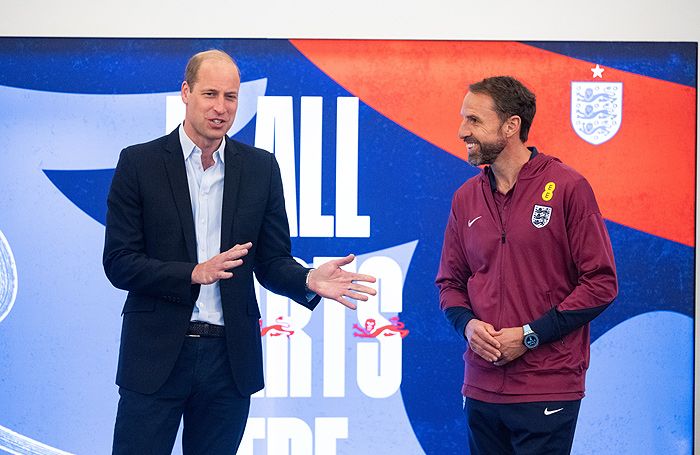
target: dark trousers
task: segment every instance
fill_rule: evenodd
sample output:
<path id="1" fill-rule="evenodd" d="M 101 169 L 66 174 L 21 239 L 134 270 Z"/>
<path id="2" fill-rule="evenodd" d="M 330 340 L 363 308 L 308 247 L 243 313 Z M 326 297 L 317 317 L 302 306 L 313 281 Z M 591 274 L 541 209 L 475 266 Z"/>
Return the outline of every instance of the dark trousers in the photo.
<path id="1" fill-rule="evenodd" d="M 469 445 L 471 455 L 566 455 L 570 454 L 581 401 L 557 401 L 505 404 L 493 404 L 466 398 L 464 410 L 467 420 Z"/>
<path id="2" fill-rule="evenodd" d="M 121 388 L 114 435 L 113 455 L 166 455 L 172 452 L 180 421 L 184 419 L 182 443 L 184 455 L 234 455 L 240 443 L 249 412 L 250 397 L 241 395 L 237 390 L 232 378 L 226 348 L 225 338 L 195 338 L 187 337 L 173 371 L 167 381 L 156 393 L 147 395 Z"/>

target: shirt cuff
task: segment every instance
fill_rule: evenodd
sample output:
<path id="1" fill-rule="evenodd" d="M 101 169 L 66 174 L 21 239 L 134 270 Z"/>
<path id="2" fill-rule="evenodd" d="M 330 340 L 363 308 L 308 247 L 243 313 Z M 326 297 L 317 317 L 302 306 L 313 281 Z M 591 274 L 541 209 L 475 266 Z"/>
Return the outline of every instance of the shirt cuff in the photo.
<path id="1" fill-rule="evenodd" d="M 448 320 L 452 325 L 459 335 L 460 334 L 466 341 L 465 328 L 469 321 L 476 318 L 474 313 L 467 308 L 463 307 L 449 307 L 444 310 L 445 315 Z"/>
<path id="2" fill-rule="evenodd" d="M 559 311 L 555 308 L 553 308 L 538 319 L 530 323 L 530 327 L 538 336 L 541 343 L 547 343 L 561 339 L 568 334 L 577 329 L 590 322 L 607 308 L 610 304 L 601 305 L 601 306 L 576 310 Z"/>

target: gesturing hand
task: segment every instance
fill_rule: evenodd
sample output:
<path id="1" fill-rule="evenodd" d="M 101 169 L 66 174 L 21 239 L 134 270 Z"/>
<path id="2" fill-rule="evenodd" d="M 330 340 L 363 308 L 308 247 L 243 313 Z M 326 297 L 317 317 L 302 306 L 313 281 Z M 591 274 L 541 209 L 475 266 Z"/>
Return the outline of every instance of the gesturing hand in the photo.
<path id="1" fill-rule="evenodd" d="M 351 254 L 343 258 L 329 261 L 310 272 L 308 278 L 308 288 L 313 292 L 325 298 L 329 298 L 337 301 L 350 309 L 356 309 L 356 305 L 347 300 L 346 297 L 358 300 L 366 301 L 369 295 L 376 295 L 376 290 L 372 288 L 356 283 L 359 282 L 366 282 L 373 283 L 377 281 L 373 276 L 348 272 L 340 268 L 350 263 L 354 260 L 355 256 Z"/>
<path id="2" fill-rule="evenodd" d="M 470 349 L 485 360 L 489 362 L 496 362 L 501 356 L 501 344 L 496 338 L 501 332 L 496 330 L 491 324 L 477 319 L 471 319 L 465 327 L 464 332 L 469 344 Z"/>
<path id="3" fill-rule="evenodd" d="M 191 274 L 191 280 L 193 284 L 202 284 L 206 285 L 214 283 L 222 279 L 227 279 L 232 277 L 234 273 L 227 271 L 238 267 L 243 264 L 242 257 L 244 257 L 252 246 L 251 241 L 242 245 L 236 244 L 230 249 L 217 255 L 206 261 L 196 265 Z"/>

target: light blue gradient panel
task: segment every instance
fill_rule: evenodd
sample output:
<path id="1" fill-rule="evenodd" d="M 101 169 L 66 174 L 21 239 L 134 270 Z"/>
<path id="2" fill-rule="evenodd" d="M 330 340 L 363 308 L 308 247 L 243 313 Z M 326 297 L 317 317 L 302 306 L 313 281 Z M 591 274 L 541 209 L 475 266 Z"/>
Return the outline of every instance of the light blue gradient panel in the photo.
<path id="1" fill-rule="evenodd" d="M 353 335 L 352 323 L 362 323 L 367 315 L 367 306 L 358 306 L 357 311 L 345 311 L 344 326 L 333 326 L 333 330 L 344 330 L 344 364 L 345 390 L 342 397 L 324 397 L 323 389 L 324 345 L 329 342 L 324 339 L 324 316 L 328 305 L 335 307 L 341 304 L 324 299 L 314 312 L 305 330 L 312 340 L 311 358 L 312 364 L 311 394 L 307 397 L 261 398 L 254 397 L 251 401 L 250 419 L 273 416 L 290 417 L 303 420 L 310 428 L 314 429 L 314 419 L 318 417 L 342 417 L 348 420 L 348 437 L 338 439 L 336 449 L 338 455 L 365 453 L 370 446 L 372 453 L 417 455 L 424 453 L 409 420 L 400 389 L 383 398 L 370 397 L 358 386 L 359 339 Z M 359 255 L 355 261 L 359 271 L 366 262 L 380 258 L 389 258 L 401 271 L 401 280 L 399 292 L 403 293 L 403 287 L 418 241 L 413 241 L 388 248 Z M 267 443 L 259 440 L 248 441 L 247 433 L 238 455 L 249 455 L 253 453 L 266 453 L 274 455 L 272 451 L 266 451 Z M 380 276 L 378 306 L 383 295 L 390 295 Z M 381 311 L 387 319 L 400 314 L 385 309 Z M 368 344 L 378 343 L 378 340 L 369 339 L 360 342 Z M 266 304 L 263 298 L 260 302 L 264 309 Z M 380 366 L 376 365 L 378 374 L 381 370 Z M 266 371 L 267 378 L 272 372 Z M 404 306 L 413 302 L 403 302 Z M 319 452 L 313 452 L 318 455 L 325 455 Z M 268 336 L 264 342 L 270 342 Z"/>
<path id="2" fill-rule="evenodd" d="M 573 454 L 688 455 L 692 453 L 693 383 L 693 321 L 690 317 L 673 312 L 657 311 L 639 315 L 624 321 L 600 337 L 591 347 L 591 365 L 587 377 L 587 396 L 583 399 L 573 449 Z"/>
<path id="3" fill-rule="evenodd" d="M 89 216 L 104 225 L 106 221 L 106 202 L 109 188 L 114 172 L 113 168 L 106 169 L 92 169 L 82 170 L 70 169 L 66 170 L 50 169 L 44 169 L 45 174 L 62 193 Z M 234 123 L 229 131 L 229 135 L 235 134 L 245 127 L 256 114 L 258 97 L 265 95 L 267 80 L 266 78 L 241 83 L 238 107 Z M 175 129 L 184 117 L 185 107 L 181 100 L 178 92 L 161 94 L 174 109 L 168 111 L 166 115 L 166 123 L 165 132 L 169 132 Z"/>
<path id="4" fill-rule="evenodd" d="M 15 433 L 3 433 L 9 439 L 21 435 L 52 447 L 78 453 L 109 453 L 117 396 L 114 383 L 120 328 L 120 313 L 124 295 L 109 284 L 102 271 L 101 254 L 104 238 L 103 211 L 75 205 L 56 188 L 46 176 L 86 176 L 74 190 L 87 193 L 73 199 L 81 201 L 98 200 L 104 208 L 105 180 L 90 178 L 113 169 L 121 149 L 127 145 L 150 140 L 166 132 L 166 97 L 178 92 L 131 95 L 92 95 L 45 92 L 0 86 L 0 135 L 4 140 L 5 150 L 0 159 L 0 232 L 4 233 L 0 243 L 0 372 L 0 392 L 4 398 L 0 407 L 0 426 Z M 242 84 L 238 115 L 231 132 L 241 130 L 255 115 L 258 96 L 265 94 L 267 80 L 261 79 Z"/>
<path id="5" fill-rule="evenodd" d="M 3 269 L 10 278 L 3 286 L 3 293 L 13 293 L 17 275 L 24 276 L 14 306 L 4 305 L 6 318 L 0 324 L 0 369 L 3 373 L 0 385 L 4 398 L 0 411 L 0 449 L 41 454 L 78 453 L 109 453 L 118 395 L 114 381 L 124 293 L 113 288 L 103 275 L 101 260 L 104 231 L 99 212 L 79 203 L 96 199 L 89 192 L 105 193 L 104 179 L 89 179 L 97 172 L 110 172 L 123 145 L 146 141 L 164 133 L 166 96 L 173 93 L 137 95 L 88 95 L 66 94 L 0 87 L 0 105 L 6 107 L 0 129 L 12 153 L 3 154 L 1 169 L 0 227 L 8 240 L 2 242 Z M 349 390 L 355 405 L 342 413 L 364 431 L 338 443 L 361 450 L 369 433 L 383 451 L 401 448 L 410 453 L 421 453 L 420 445 L 413 434 L 400 393 L 381 401 L 379 413 L 374 402 L 354 388 Z M 278 413 L 291 405 L 290 415 L 311 420 L 320 409 L 323 416 L 338 400 L 322 400 L 318 389 L 310 404 L 285 400 L 275 403 Z M 257 95 L 264 95 L 265 85 L 253 81 L 250 96 L 241 96 L 240 125 L 234 125 L 234 134 L 254 117 Z M 358 257 L 360 263 L 376 255 L 394 256 L 405 278 L 416 242 Z M 83 183 L 70 190 L 85 192 L 79 197 L 68 197 L 54 184 L 70 173 Z M 254 401 L 252 416 L 278 400 Z M 355 345 L 351 331 L 346 332 L 348 344 Z M 354 366 L 349 367 L 349 376 L 354 377 Z M 11 266 L 14 255 L 17 274 Z M 314 318 L 316 327 L 322 319 Z"/>
<path id="6" fill-rule="evenodd" d="M 124 294 L 113 288 L 104 276 L 100 262 L 105 227 L 86 215 L 58 190 L 44 174 L 43 169 L 101 169 L 114 167 L 120 150 L 126 145 L 145 141 L 163 134 L 165 125 L 165 94 L 85 95 L 54 93 L 0 87 L 0 135 L 3 139 L 3 152 L 0 156 L 0 228 L 13 254 L 20 279 L 15 304 L 0 325 L 0 426 L 43 443 L 69 452 L 86 454 L 109 453 L 113 423 L 118 395 L 114 381 L 120 329 L 120 314 Z"/>

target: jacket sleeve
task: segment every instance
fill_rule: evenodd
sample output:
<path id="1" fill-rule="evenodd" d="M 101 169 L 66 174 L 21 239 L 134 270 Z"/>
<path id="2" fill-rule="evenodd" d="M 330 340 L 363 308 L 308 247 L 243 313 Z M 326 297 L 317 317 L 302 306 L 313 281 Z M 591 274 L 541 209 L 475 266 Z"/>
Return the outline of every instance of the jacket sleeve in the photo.
<path id="1" fill-rule="evenodd" d="M 103 265 L 107 277 L 115 287 L 131 292 L 158 297 L 173 297 L 175 301 L 189 302 L 192 297 L 196 298 L 199 291 L 199 286 L 191 284 L 191 274 L 196 264 L 187 262 L 163 261 L 148 256 L 145 252 L 145 239 L 143 217 L 143 208 L 137 166 L 133 161 L 128 147 L 120 155 L 108 196 Z"/>
<path id="2" fill-rule="evenodd" d="M 578 283 L 567 297 L 546 314 L 531 323 L 531 327 L 539 336 L 541 342 L 545 343 L 559 339 L 591 321 L 610 305 L 617 295 L 618 287 L 616 269 L 611 244 L 604 220 L 598 208 L 592 189 L 585 179 L 580 177 L 568 198 L 566 229 L 573 262 L 578 278 Z"/>
<path id="3" fill-rule="evenodd" d="M 439 290 L 440 308 L 444 311 L 447 318 L 459 334 L 463 337 L 465 327 L 469 321 L 475 317 L 470 302 L 467 287 L 467 280 L 472 275 L 462 246 L 463 244 L 460 234 L 460 226 L 456 215 L 457 205 L 457 194 L 455 194 L 445 231 L 441 258 L 438 273 L 436 279 L 436 284 Z"/>
<path id="4" fill-rule="evenodd" d="M 291 255 L 291 243 L 288 220 L 286 213 L 283 189 L 279 166 L 273 154 L 269 154 L 270 158 L 270 189 L 264 216 L 259 233 L 255 257 L 255 274 L 261 285 L 267 289 L 277 294 L 286 296 L 309 309 L 313 310 L 320 300 L 320 296 L 314 294 L 308 295 L 305 288 L 307 269 L 298 263 Z"/>

